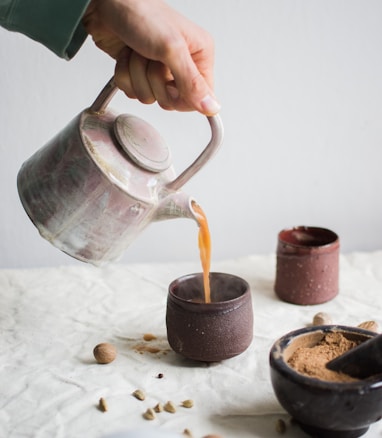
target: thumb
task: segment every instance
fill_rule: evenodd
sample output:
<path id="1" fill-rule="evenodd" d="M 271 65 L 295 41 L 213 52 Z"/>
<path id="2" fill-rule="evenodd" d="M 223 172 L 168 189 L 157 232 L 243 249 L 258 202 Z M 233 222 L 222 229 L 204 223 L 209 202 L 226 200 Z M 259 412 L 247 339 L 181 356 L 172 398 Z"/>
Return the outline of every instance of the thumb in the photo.
<path id="1" fill-rule="evenodd" d="M 186 103 L 190 107 L 208 116 L 216 115 L 220 110 L 221 106 L 216 99 L 213 91 L 208 84 L 206 79 L 198 69 L 193 60 L 190 54 L 187 55 L 182 59 L 178 58 L 176 64 L 172 66 L 171 70 L 174 77 L 174 81 L 176 85 L 176 93 L 173 87 L 168 87 L 168 91 L 173 98 L 179 93 L 179 99 Z"/>

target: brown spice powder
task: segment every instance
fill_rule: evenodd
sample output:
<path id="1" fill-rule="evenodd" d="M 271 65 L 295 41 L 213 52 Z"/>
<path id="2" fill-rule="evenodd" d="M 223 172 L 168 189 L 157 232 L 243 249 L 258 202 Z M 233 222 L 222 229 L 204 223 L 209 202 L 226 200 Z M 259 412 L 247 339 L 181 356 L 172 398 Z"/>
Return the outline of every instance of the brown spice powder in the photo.
<path id="1" fill-rule="evenodd" d="M 358 345 L 360 343 L 347 339 L 342 333 L 336 332 L 326 334 L 322 340 L 319 343 L 312 347 L 301 347 L 296 350 L 288 360 L 288 364 L 298 372 L 305 375 L 323 380 L 330 381 L 348 382 L 358 380 L 348 375 L 330 370 L 326 368 L 326 363 Z"/>

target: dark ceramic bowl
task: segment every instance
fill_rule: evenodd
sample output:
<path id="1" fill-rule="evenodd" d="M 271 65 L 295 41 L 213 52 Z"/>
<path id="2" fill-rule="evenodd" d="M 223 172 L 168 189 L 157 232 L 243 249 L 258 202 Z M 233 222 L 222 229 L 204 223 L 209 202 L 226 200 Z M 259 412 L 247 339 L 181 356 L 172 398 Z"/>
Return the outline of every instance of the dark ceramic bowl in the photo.
<path id="1" fill-rule="evenodd" d="M 378 421 L 382 416 L 382 377 L 351 382 L 330 382 L 306 376 L 299 373 L 286 363 L 297 348 L 304 346 L 311 347 L 315 345 L 329 332 L 340 331 L 347 339 L 365 341 L 377 335 L 376 333 L 358 328 L 342 326 L 317 326 L 294 331 L 277 340 L 271 349 L 270 354 L 271 381 L 277 398 L 282 406 L 296 421 L 304 431 L 314 437 L 331 438 L 355 438 L 365 434 L 371 424 Z"/>
<path id="2" fill-rule="evenodd" d="M 203 280 L 201 273 L 187 275 L 174 280 L 169 287 L 166 317 L 167 335 L 170 346 L 173 350 L 187 358 L 205 362 L 215 362 L 230 358 L 239 354 L 247 349 L 253 338 L 253 313 L 250 287 L 244 279 L 230 274 L 210 272 L 211 303 L 204 303 Z"/>

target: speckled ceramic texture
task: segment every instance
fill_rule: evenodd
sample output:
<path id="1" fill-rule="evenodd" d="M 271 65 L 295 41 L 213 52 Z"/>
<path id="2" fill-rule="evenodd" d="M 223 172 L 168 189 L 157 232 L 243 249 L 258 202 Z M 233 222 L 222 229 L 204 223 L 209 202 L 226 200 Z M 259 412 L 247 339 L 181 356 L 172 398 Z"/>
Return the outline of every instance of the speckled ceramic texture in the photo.
<path id="1" fill-rule="evenodd" d="M 271 380 L 276 397 L 285 410 L 289 413 L 305 432 L 314 437 L 321 438 L 355 438 L 364 434 L 372 423 L 379 421 L 382 415 L 382 382 L 381 375 L 368 379 L 351 382 L 331 382 L 309 377 L 299 373 L 287 364 L 288 359 L 298 347 L 310 347 L 318 343 L 326 333 L 336 331 L 351 339 L 365 341 L 374 337 L 376 333 L 358 328 L 332 325 L 333 326 L 319 326 L 300 329 L 287 334 L 275 342 L 270 351 L 270 362 Z"/>
<path id="2" fill-rule="evenodd" d="M 97 98 L 93 106 L 81 112 L 58 134 L 26 161 L 22 164 L 17 180 L 19 196 L 28 215 L 42 236 L 59 249 L 77 259 L 97 265 L 119 259 L 131 242 L 153 221 L 182 217 L 197 220 L 191 207 L 192 198 L 179 190 L 214 154 L 220 146 L 223 136 L 223 130 L 220 118 L 216 116 L 208 118 L 212 132 L 211 140 L 196 160 L 177 177 L 171 164 L 171 154 L 158 132 L 144 120 L 132 115 L 116 113 L 105 108 L 116 90 L 112 79 Z"/>
<path id="3" fill-rule="evenodd" d="M 202 273 L 197 273 L 184 276 L 175 280 L 170 284 L 167 302 L 166 323 L 168 340 L 171 347 L 175 352 L 189 359 L 207 362 L 215 362 L 227 359 L 242 353 L 249 347 L 253 338 L 253 313 L 250 287 L 244 279 L 236 276 L 224 273 L 210 273 L 211 295 L 211 303 L 204 302 Z"/>
<path id="4" fill-rule="evenodd" d="M 311 305 L 323 303 L 333 299 L 339 292 L 339 239 L 336 233 L 324 228 L 300 226 L 283 230 L 278 235 L 275 291 L 278 297 L 287 302 L 302 305 Z"/>

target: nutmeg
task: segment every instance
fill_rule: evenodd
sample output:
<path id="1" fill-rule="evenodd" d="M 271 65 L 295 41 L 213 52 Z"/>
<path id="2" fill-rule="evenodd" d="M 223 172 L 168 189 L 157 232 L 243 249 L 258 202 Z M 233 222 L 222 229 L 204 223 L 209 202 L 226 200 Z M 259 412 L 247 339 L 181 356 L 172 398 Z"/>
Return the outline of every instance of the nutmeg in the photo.
<path id="1" fill-rule="evenodd" d="M 320 312 L 315 315 L 314 314 L 312 325 L 315 326 L 324 325 L 328 325 L 332 324 L 332 320 L 331 316 L 327 313 L 323 312 Z"/>
<path id="2" fill-rule="evenodd" d="M 378 332 L 379 328 L 378 323 L 375 321 L 371 320 L 369 321 L 365 321 L 359 324 L 358 327 L 364 329 L 375 332 Z"/>
<path id="3" fill-rule="evenodd" d="M 109 343 L 101 343 L 97 345 L 96 345 L 93 351 L 94 356 L 98 364 L 107 364 L 111 362 L 116 358 L 117 352 L 116 347 L 113 345 Z"/>

